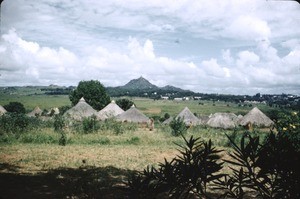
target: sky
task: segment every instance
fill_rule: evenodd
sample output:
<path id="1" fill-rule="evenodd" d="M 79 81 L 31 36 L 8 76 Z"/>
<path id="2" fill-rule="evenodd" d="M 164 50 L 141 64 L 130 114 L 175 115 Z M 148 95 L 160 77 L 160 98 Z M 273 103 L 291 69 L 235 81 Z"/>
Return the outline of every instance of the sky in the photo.
<path id="1" fill-rule="evenodd" d="M 279 94 L 283 93 L 300 95 L 300 4 L 294 1 L 274 0 L 155 0 L 148 1 L 142 0 L 111 0 L 107 1 L 85 0 L 41 0 L 37 1 L 23 0 L 4 0 L 1 5 L 0 71 L 0 86 L 13 86 L 46 85 L 54 84 L 64 86 L 76 86 L 82 80 L 98 80 L 105 86 L 121 86 L 132 80 L 142 76 L 157 86 L 170 85 L 202 93 L 237 94 Z"/>

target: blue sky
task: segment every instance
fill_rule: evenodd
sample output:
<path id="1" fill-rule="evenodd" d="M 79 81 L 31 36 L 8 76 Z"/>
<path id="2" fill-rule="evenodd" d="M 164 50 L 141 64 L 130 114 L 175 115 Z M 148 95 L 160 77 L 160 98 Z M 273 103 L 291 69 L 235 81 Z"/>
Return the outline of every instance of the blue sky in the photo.
<path id="1" fill-rule="evenodd" d="M 142 76 L 146 78 L 152 83 L 160 86 L 171 85 L 198 92 L 231 94 L 280 93 L 300 94 L 300 4 L 294 1 L 250 0 L 214 0 L 210 1 L 204 0 L 155 0 L 151 1 L 135 0 L 117 0 L 103 1 L 81 0 L 41 0 L 37 1 L 21 0 L 6 0 L 2 3 L 1 22 L 0 61 L 0 86 L 41 85 L 57 84 L 62 85 L 77 85 L 80 80 L 97 79 L 106 86 L 118 86 L 123 85 L 132 79 Z"/>

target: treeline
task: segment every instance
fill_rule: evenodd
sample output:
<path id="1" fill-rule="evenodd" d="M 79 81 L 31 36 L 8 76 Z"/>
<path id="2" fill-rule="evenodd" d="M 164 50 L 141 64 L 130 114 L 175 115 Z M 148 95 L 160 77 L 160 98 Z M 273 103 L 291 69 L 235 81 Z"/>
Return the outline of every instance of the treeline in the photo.
<path id="1" fill-rule="evenodd" d="M 42 88 L 41 91 L 45 92 L 46 95 L 69 95 L 72 90 L 74 90 L 75 87 L 71 86 L 69 87 L 65 87 L 67 88 L 63 87 L 51 88 L 52 87 L 46 88 Z"/>
<path id="2" fill-rule="evenodd" d="M 142 89 L 125 89 L 121 87 L 106 87 L 106 90 L 108 94 L 112 97 L 130 96 L 131 97 L 147 97 L 153 99 L 159 99 L 163 96 L 166 96 L 170 98 L 168 99 L 172 99 L 180 97 L 193 96 L 195 93 L 191 91 L 178 89 L 163 89 L 159 88 L 147 89 L 148 90 Z"/>

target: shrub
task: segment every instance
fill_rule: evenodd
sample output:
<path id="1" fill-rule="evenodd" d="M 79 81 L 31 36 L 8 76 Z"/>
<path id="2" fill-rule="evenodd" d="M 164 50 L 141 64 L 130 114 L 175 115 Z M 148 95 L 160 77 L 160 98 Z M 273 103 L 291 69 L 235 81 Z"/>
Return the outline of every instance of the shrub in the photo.
<path id="1" fill-rule="evenodd" d="M 6 114 L 1 116 L 0 119 L 0 131 L 3 133 L 12 133 L 17 134 L 21 133 L 25 131 L 28 131 L 42 127 L 44 124 L 45 123 L 35 117 L 29 117 L 24 114 L 14 113 L 8 113 Z"/>
<path id="2" fill-rule="evenodd" d="M 14 113 L 25 114 L 25 110 L 26 112 L 24 105 L 22 103 L 18 102 L 9 102 L 9 104 L 3 106 L 5 109 L 6 110 L 11 113 Z"/>
<path id="3" fill-rule="evenodd" d="M 127 99 L 118 99 L 117 101 L 116 99 L 116 104 L 125 111 L 131 108 L 134 104 L 131 100 Z"/>
<path id="4" fill-rule="evenodd" d="M 233 152 L 229 154 L 232 160 L 223 160 L 226 162 L 235 166 L 236 167 L 231 167 L 233 174 L 225 177 L 221 180 L 216 181 L 217 188 L 225 191 L 223 195 L 225 197 L 243 198 L 246 193 L 246 190 L 251 190 L 255 192 L 258 197 L 267 198 L 300 198 L 300 193 L 298 188 L 300 185 L 300 173 L 299 169 L 300 163 L 299 156 L 300 158 L 300 150 L 294 142 L 296 140 L 290 139 L 279 131 L 277 134 L 271 131 L 262 144 L 260 144 L 258 136 L 253 137 L 245 133 L 240 142 L 239 146 L 228 136 L 234 150 Z"/>
<path id="5" fill-rule="evenodd" d="M 181 148 L 178 150 L 180 154 L 169 162 L 165 159 L 165 163 L 160 163 L 158 169 L 152 167 L 148 167 L 142 172 L 133 175 L 128 182 L 133 197 L 140 198 L 155 198 L 160 194 L 166 192 L 173 198 L 187 198 L 192 194 L 200 198 L 205 197 L 209 197 L 207 190 L 209 183 L 220 178 L 225 175 L 217 173 L 222 169 L 222 163 L 218 162 L 221 157 L 217 154 L 221 151 L 215 149 L 212 145 L 211 141 L 205 142 L 191 136 L 189 140 L 184 138 L 185 144 L 183 145 L 176 144 Z"/>
<path id="6" fill-rule="evenodd" d="M 65 133 L 62 131 L 60 132 L 61 136 L 59 139 L 59 145 L 64 146 L 65 146 L 67 142 L 67 138 Z"/>
<path id="7" fill-rule="evenodd" d="M 177 119 L 175 118 L 170 122 L 170 126 L 172 130 L 172 132 L 171 132 L 173 136 L 178 136 L 186 134 L 187 130 L 187 128 L 182 118 L 178 117 Z"/>
<path id="8" fill-rule="evenodd" d="M 82 123 L 83 127 L 82 125 L 84 133 L 89 133 L 97 131 L 99 128 L 98 124 L 97 123 L 96 117 L 94 116 L 90 116 L 92 117 L 84 118 L 84 119 Z"/>
<path id="9" fill-rule="evenodd" d="M 54 131 L 60 132 L 61 130 L 62 132 L 64 125 L 65 127 L 65 122 L 64 118 L 60 115 L 55 115 L 54 118 L 53 127 L 54 125 Z"/>
<path id="10" fill-rule="evenodd" d="M 63 115 L 65 112 L 71 108 L 71 106 L 66 105 L 68 106 L 63 106 L 59 107 L 59 115 Z"/>

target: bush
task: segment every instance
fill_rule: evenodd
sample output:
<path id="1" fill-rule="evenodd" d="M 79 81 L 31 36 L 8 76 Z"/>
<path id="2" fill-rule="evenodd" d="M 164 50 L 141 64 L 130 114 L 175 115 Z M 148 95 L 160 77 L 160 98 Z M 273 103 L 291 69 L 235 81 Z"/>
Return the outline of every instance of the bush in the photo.
<path id="1" fill-rule="evenodd" d="M 54 118 L 53 127 L 54 125 L 54 131 L 58 132 L 62 131 L 64 126 L 65 126 L 65 122 L 64 118 L 60 115 L 55 115 Z"/>
<path id="2" fill-rule="evenodd" d="M 85 133 L 91 133 L 96 131 L 100 128 L 99 127 L 97 123 L 97 120 L 95 116 L 90 116 L 92 117 L 84 118 L 84 119 L 82 123 L 83 131 Z"/>
<path id="3" fill-rule="evenodd" d="M 14 113 L 25 114 L 25 110 L 26 112 L 24 105 L 22 103 L 18 102 L 9 102 L 9 104 L 3 106 L 7 112 Z"/>
<path id="4" fill-rule="evenodd" d="M 162 193 L 168 192 L 168 196 L 175 198 L 186 198 L 192 195 L 192 194 L 201 198 L 208 198 L 208 186 L 211 182 L 220 178 L 225 175 L 217 173 L 222 169 L 222 163 L 219 163 L 220 157 L 218 154 L 220 151 L 215 149 L 212 145 L 211 141 L 205 142 L 191 136 L 192 137 L 188 140 L 184 138 L 185 144 L 183 145 L 176 144 L 181 148 L 178 150 L 180 154 L 169 162 L 165 159 L 165 163 L 160 163 L 158 168 L 148 167 L 142 172 L 133 175 L 128 182 L 133 198 L 155 198 Z"/>
<path id="5" fill-rule="evenodd" d="M 293 113 L 292 117 L 287 116 L 283 123 L 278 122 L 277 127 L 278 134 L 271 131 L 262 144 L 260 144 L 258 136 L 253 137 L 245 133 L 240 142 L 239 146 L 228 136 L 234 150 L 230 155 L 232 160 L 223 160 L 226 162 L 235 166 L 236 167 L 231 167 L 233 174 L 225 177 L 221 180 L 216 181 L 217 188 L 226 192 L 222 195 L 225 197 L 242 198 L 246 195 L 246 190 L 253 190 L 257 196 L 263 198 L 300 198 L 300 194 L 299 190 L 300 184 L 300 173 L 299 168 L 300 164 L 299 131 L 299 118 L 296 113 Z M 288 127 L 291 127 L 292 132 L 282 132 L 288 130 Z"/>
<path id="6" fill-rule="evenodd" d="M 175 118 L 170 122 L 170 126 L 172 130 L 172 132 L 171 132 L 173 136 L 178 136 L 186 134 L 187 130 L 187 128 L 182 118 L 178 117 L 177 119 Z"/>
<path id="7" fill-rule="evenodd" d="M 131 100 L 127 99 L 118 99 L 117 101 L 116 99 L 116 104 L 125 111 L 131 108 L 134 104 Z"/>
<path id="8" fill-rule="evenodd" d="M 14 113 L 8 113 L 3 115 L 0 118 L 0 132 L 5 133 L 10 133 L 17 134 L 22 133 L 25 131 L 30 131 L 44 126 L 44 122 L 35 117 L 29 117 L 24 114 Z"/>

